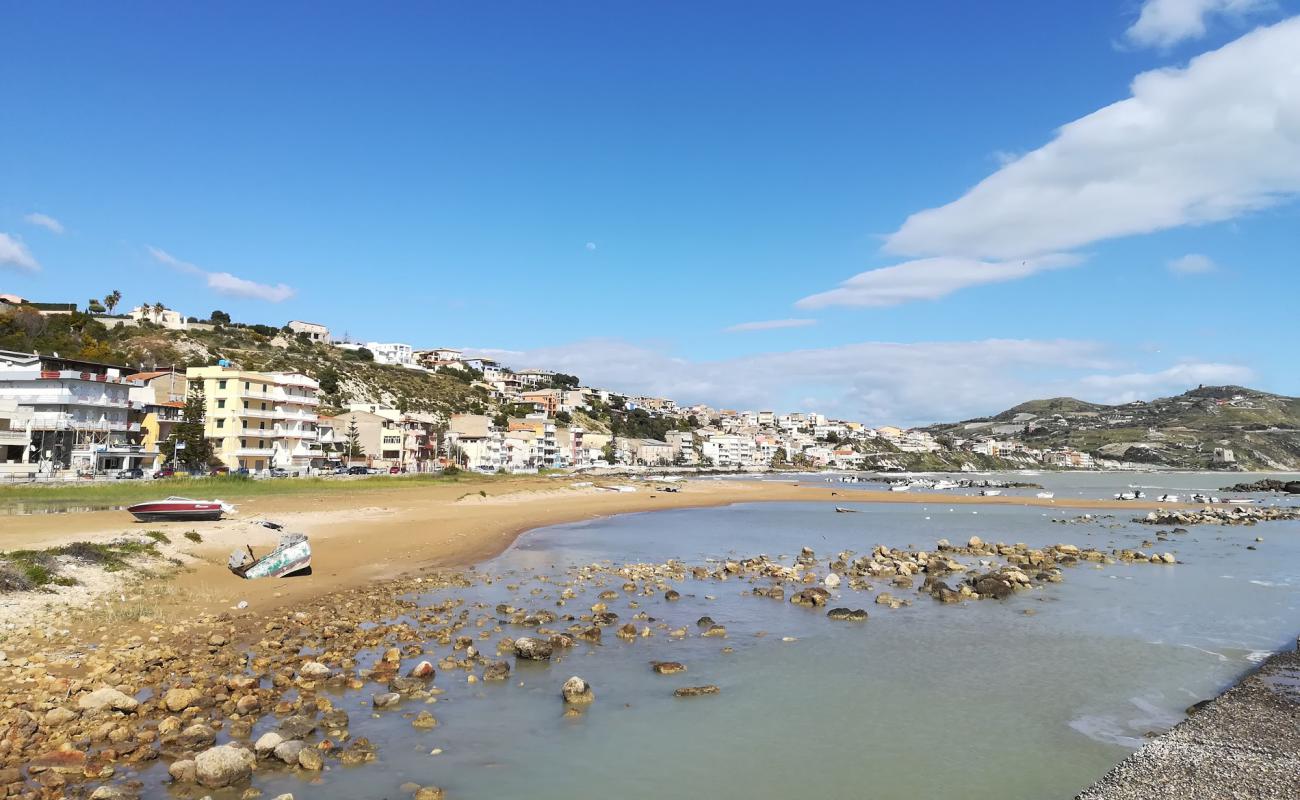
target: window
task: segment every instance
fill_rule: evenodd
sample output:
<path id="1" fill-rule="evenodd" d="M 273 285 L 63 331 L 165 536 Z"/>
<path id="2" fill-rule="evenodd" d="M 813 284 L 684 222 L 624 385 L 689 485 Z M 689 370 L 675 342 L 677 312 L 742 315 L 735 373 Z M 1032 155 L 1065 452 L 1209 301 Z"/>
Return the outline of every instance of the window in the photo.
<path id="1" fill-rule="evenodd" d="M 259 422 L 259 429 L 265 430 L 265 423 L 266 422 L 263 421 Z"/>
<path id="2" fill-rule="evenodd" d="M 218 390 L 225 390 L 227 387 L 227 380 L 223 379 L 218 381 Z"/>
<path id="3" fill-rule="evenodd" d="M 240 447 L 243 448 L 247 448 L 246 440 L 241 438 L 240 441 Z"/>
<path id="4" fill-rule="evenodd" d="M 246 381 L 245 383 L 244 381 L 244 389 L 245 391 L 249 391 L 251 387 L 250 383 Z"/>
<path id="5" fill-rule="evenodd" d="M 217 400 L 217 409 L 224 409 L 226 406 L 226 400 L 223 398 Z"/>
<path id="6" fill-rule="evenodd" d="M 220 429 L 224 428 L 225 419 L 216 419 L 216 428 Z"/>

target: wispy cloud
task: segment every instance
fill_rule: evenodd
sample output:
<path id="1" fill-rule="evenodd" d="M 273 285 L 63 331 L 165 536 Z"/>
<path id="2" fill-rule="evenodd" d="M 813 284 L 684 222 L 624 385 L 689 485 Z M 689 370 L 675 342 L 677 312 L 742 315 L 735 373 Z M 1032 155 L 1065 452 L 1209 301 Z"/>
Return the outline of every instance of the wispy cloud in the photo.
<path id="1" fill-rule="evenodd" d="M 273 303 L 279 303 L 289 299 L 296 294 L 296 290 L 283 283 L 272 285 L 260 283 L 239 277 L 227 272 L 211 272 L 191 263 L 178 259 L 162 249 L 151 246 L 146 246 L 151 256 L 157 261 L 187 274 L 203 277 L 208 287 L 214 291 L 224 295 L 262 300 Z"/>
<path id="2" fill-rule="evenodd" d="M 666 397 L 687 403 L 704 402 L 716 407 L 809 409 L 879 424 L 887 423 L 909 425 L 967 418 L 997 412 L 1030 398 L 1069 395 L 1100 402 L 1125 402 L 1140 394 L 1145 397 L 1182 392 L 1200 383 L 1248 383 L 1252 372 L 1242 365 L 1192 361 L 1137 366 L 1127 360 L 1133 352 L 1090 341 L 1001 339 L 905 343 L 867 342 L 823 348 L 763 353 L 739 358 L 699 361 L 677 357 L 660 348 L 618 340 L 600 339 L 526 351 L 489 351 L 507 364 L 549 368 L 579 376 L 589 384 Z"/>
<path id="3" fill-rule="evenodd" d="M 28 272 L 35 272 L 41 269 L 39 262 L 34 257 L 20 238 L 4 233 L 0 233 L 0 266 Z"/>
<path id="4" fill-rule="evenodd" d="M 25 215 L 23 219 L 30 224 L 42 227 L 56 234 L 61 235 L 64 233 L 65 229 L 62 223 L 56 219 L 48 215 L 37 212 L 33 212 Z"/>
<path id="5" fill-rule="evenodd" d="M 1139 46 L 1168 47 L 1188 39 L 1198 39 L 1205 36 L 1209 19 L 1216 17 L 1224 17 L 1240 22 L 1247 16 L 1277 8 L 1274 0 L 1144 0 L 1138 18 L 1125 33 L 1125 38 L 1128 43 Z"/>
<path id="6" fill-rule="evenodd" d="M 585 245 L 585 249 L 589 251 L 593 251 L 597 250 L 597 244 L 589 240 Z"/>
<path id="7" fill-rule="evenodd" d="M 792 318 L 739 323 L 725 328 L 724 332 L 732 333 L 808 327 L 816 324 L 816 319 Z"/>
<path id="8" fill-rule="evenodd" d="M 1186 67 L 1155 70 L 1136 76 L 1130 97 L 1063 126 L 1050 143 L 1004 166 L 952 203 L 913 214 L 886 241 L 887 251 L 908 256 L 941 256 L 1011 260 L 1071 250 L 1100 240 L 1228 219 L 1283 202 L 1300 194 L 1300 61 L 1300 16 L 1247 34 L 1219 49 L 1194 58 Z"/>
<path id="9" fill-rule="evenodd" d="M 796 302 L 796 307 L 814 309 L 832 306 L 883 307 L 921 300 L 934 300 L 971 286 L 1016 280 L 1044 271 L 1070 267 L 1082 263 L 1082 258 L 1074 255 L 1057 254 L 1049 256 L 1005 262 L 992 262 L 966 258 L 936 257 L 916 260 L 860 273 L 843 282 L 839 287 L 803 298 Z"/>
<path id="10" fill-rule="evenodd" d="M 1166 266 L 1170 272 L 1181 275 L 1189 275 L 1210 273 L 1217 270 L 1217 264 L 1210 258 L 1202 254 L 1188 254 L 1167 262 Z"/>

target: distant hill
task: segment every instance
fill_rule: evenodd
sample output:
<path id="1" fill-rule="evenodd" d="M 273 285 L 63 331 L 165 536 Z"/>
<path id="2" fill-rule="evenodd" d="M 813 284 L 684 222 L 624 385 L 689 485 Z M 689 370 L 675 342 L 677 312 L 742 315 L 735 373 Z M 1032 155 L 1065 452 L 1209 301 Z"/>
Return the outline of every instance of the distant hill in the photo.
<path id="1" fill-rule="evenodd" d="M 1066 397 L 1029 401 L 996 415 L 925 428 L 934 435 L 958 438 L 981 436 L 1018 439 L 1037 448 L 1070 447 L 1103 458 L 1190 469 L 1300 470 L 1300 399 L 1236 386 L 1202 386 L 1179 395 L 1118 405 L 1097 404 Z M 1233 462 L 1215 461 L 1215 448 L 1233 450 Z"/>

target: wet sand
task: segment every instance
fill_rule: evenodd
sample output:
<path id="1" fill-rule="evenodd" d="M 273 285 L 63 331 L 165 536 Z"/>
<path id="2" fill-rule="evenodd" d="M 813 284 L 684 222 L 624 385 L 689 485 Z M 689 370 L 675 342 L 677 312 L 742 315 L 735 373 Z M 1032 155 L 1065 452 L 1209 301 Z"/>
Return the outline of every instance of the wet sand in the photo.
<path id="1" fill-rule="evenodd" d="M 150 595 L 149 584 L 165 580 L 167 592 L 152 592 L 162 618 L 185 618 L 193 614 L 223 611 L 242 600 L 263 611 L 422 569 L 472 565 L 499 554 L 527 529 L 617 514 L 753 502 L 894 503 L 936 505 L 1011 505 L 1118 512 L 1142 512 L 1159 507 L 1190 507 L 1149 501 L 1073 500 L 1066 502 L 1028 497 L 846 490 L 833 485 L 750 481 L 690 481 L 677 483 L 678 493 L 657 492 L 655 484 L 636 482 L 636 492 L 616 492 L 572 485 L 577 481 L 523 477 L 517 480 L 357 491 L 332 490 L 318 494 L 254 498 L 240 504 L 236 517 L 218 522 L 135 523 L 125 511 L 115 511 L 0 517 L 0 550 L 44 548 L 79 540 L 108 540 L 126 533 L 161 530 L 179 544 L 189 563 L 176 574 L 146 579 L 136 590 Z M 240 580 L 230 574 L 225 565 L 231 550 L 250 544 L 259 555 L 274 547 L 279 534 L 252 523 L 267 518 L 309 535 L 313 548 L 313 575 L 277 580 Z M 188 544 L 182 536 L 191 529 L 203 535 L 202 544 Z M 626 482 L 606 480 L 607 486 Z"/>

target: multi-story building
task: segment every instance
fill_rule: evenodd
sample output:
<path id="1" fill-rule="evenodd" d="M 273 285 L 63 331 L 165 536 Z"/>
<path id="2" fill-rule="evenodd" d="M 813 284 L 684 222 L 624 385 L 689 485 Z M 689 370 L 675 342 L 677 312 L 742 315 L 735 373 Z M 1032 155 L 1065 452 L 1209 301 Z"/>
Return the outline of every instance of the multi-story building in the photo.
<path id="1" fill-rule="evenodd" d="M 450 418 L 446 435 L 449 460 L 459 468 L 483 472 L 496 472 L 506 466 L 504 450 L 504 436 L 502 431 L 493 425 L 492 418 L 486 415 L 458 414 Z"/>
<path id="2" fill-rule="evenodd" d="M 666 433 L 665 438 L 671 449 L 671 463 L 682 465 L 694 465 L 699 461 L 694 448 L 695 435 L 689 431 L 674 430 Z"/>
<path id="3" fill-rule="evenodd" d="M 589 465 L 589 460 L 585 445 L 585 430 L 577 425 L 564 428 L 558 428 L 556 432 L 556 439 L 558 451 L 556 463 L 557 467 L 581 467 Z"/>
<path id="4" fill-rule="evenodd" d="M 188 382 L 183 374 L 173 371 L 156 371 L 130 375 L 128 379 L 134 384 L 130 390 L 130 399 L 142 408 L 141 427 L 141 445 L 144 450 L 155 454 L 153 461 L 140 465 L 155 468 L 163 466 L 163 457 L 160 446 L 172 436 L 176 423 L 182 419 Z"/>
<path id="5" fill-rule="evenodd" d="M 190 383 L 201 382 L 205 397 L 205 436 L 215 441 L 215 456 L 230 468 L 259 471 L 276 467 L 292 470 L 303 470 L 323 462 L 324 453 L 318 441 L 318 384 L 313 378 L 297 373 L 247 371 L 223 365 L 187 369 L 186 377 Z"/>
<path id="6" fill-rule="evenodd" d="M 36 461 L 37 471 L 49 474 L 66 468 L 85 474 L 138 466 L 153 455 L 143 451 L 139 443 L 140 425 L 131 421 L 130 384 L 120 366 L 60 357 L 0 350 L 0 401 L 12 401 L 16 407 L 30 412 L 30 445 L 29 462 Z"/>
<path id="7" fill-rule="evenodd" d="M 718 434 L 710 437 L 702 444 L 702 455 L 716 467 L 747 467 L 754 464 L 755 444 L 752 436 L 737 434 Z"/>
<path id="8" fill-rule="evenodd" d="M 527 404 L 533 404 L 539 411 L 549 417 L 553 417 L 562 408 L 562 392 L 556 388 L 521 392 L 519 396 L 519 402 Z"/>
<path id="9" fill-rule="evenodd" d="M 30 460 L 34 454 L 31 447 L 31 430 L 32 410 L 27 407 L 19 406 L 14 399 L 0 399 L 0 475 L 9 475 L 30 473 L 35 471 L 35 466 Z"/>
<path id="10" fill-rule="evenodd" d="M 553 468 L 557 466 L 558 448 L 556 437 L 556 424 L 546 419 L 526 418 L 524 419 L 509 419 L 506 434 L 506 442 L 512 466 L 521 463 L 524 468 Z"/>
<path id="11" fill-rule="evenodd" d="M 365 347 L 372 352 L 374 359 L 377 363 L 393 365 L 408 365 L 413 363 L 413 351 L 410 345 L 399 343 L 368 342 Z"/>

